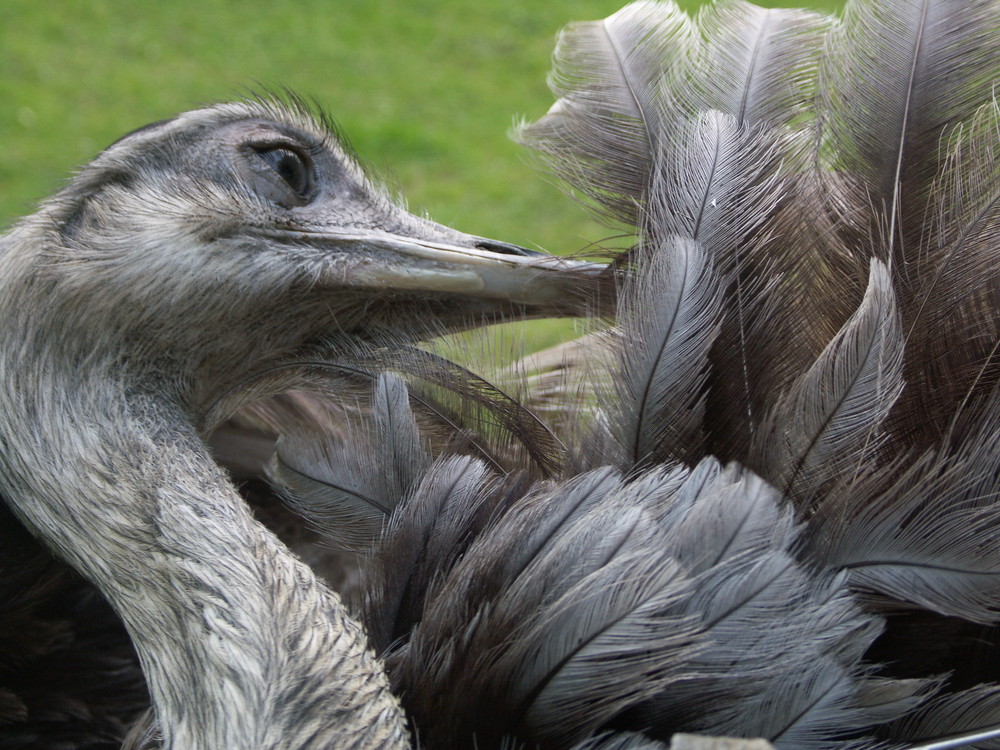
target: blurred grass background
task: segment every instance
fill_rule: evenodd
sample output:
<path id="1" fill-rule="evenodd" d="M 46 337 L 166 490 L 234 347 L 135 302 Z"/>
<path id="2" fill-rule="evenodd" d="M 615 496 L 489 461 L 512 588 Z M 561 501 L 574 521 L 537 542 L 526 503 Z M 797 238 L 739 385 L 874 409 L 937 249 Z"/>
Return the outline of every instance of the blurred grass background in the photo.
<path id="1" fill-rule="evenodd" d="M 464 231 L 559 253 L 579 251 L 616 233 L 591 221 L 584 210 L 532 167 L 506 134 L 517 118 L 539 117 L 553 101 L 545 83 L 555 32 L 569 21 L 606 17 L 624 4 L 624 0 L 549 0 L 531 3 L 508 0 L 173 0 L 161 3 L 109 0 L 1 0 L 0 5 L 0 228 L 8 225 L 61 185 L 67 175 L 119 136 L 139 126 L 209 102 L 234 98 L 256 89 L 287 87 L 320 103 L 341 126 L 363 159 L 388 175 L 406 197 L 411 208 Z M 566 325 L 533 324 L 531 349 L 550 344 L 566 331 Z M 830 11 L 842 3 L 825 0 L 808 6 Z M 686 10 L 697 10 L 698 0 L 681 1 Z M 765 1 L 770 6 L 797 4 Z"/>

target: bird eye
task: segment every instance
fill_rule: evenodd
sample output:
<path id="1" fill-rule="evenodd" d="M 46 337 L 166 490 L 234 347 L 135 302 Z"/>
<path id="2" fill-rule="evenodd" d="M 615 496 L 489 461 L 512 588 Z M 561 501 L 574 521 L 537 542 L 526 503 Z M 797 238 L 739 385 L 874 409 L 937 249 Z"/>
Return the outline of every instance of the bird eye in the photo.
<path id="1" fill-rule="evenodd" d="M 313 182 L 311 168 L 306 158 L 302 154 L 285 147 L 275 146 L 256 149 L 257 153 L 287 184 L 300 198 L 305 199 L 310 197 Z"/>

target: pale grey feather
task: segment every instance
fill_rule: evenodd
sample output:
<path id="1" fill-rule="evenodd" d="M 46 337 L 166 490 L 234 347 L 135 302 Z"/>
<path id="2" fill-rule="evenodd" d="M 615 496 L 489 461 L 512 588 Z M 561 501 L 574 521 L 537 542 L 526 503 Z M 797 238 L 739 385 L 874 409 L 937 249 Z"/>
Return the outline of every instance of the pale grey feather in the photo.
<path id="1" fill-rule="evenodd" d="M 661 95 L 672 87 L 671 81 L 681 75 L 697 42 L 690 19 L 673 4 L 645 0 L 631 4 L 605 20 L 573 24 L 561 33 L 556 51 L 550 85 L 558 100 L 546 116 L 517 130 L 516 139 L 543 153 L 554 171 L 597 203 L 607 217 L 633 225 L 640 216 L 656 154 L 671 112 L 662 104 Z"/>
<path id="2" fill-rule="evenodd" d="M 668 531 L 664 542 L 694 581 L 691 594 L 682 601 L 678 611 L 697 618 L 698 631 L 708 646 L 693 654 L 688 663 L 689 676 L 637 708 L 637 722 L 748 737 L 766 737 L 778 747 L 829 747 L 837 725 L 861 727 L 896 717 L 918 705 L 928 686 L 917 682 L 897 688 L 891 709 L 885 701 L 877 708 L 863 697 L 866 683 L 859 661 L 864 649 L 879 633 L 879 623 L 862 614 L 843 588 L 844 580 L 814 578 L 789 555 L 799 534 L 789 507 L 782 507 L 777 491 L 752 474 L 732 466 L 723 471 L 706 460 L 690 475 L 691 490 L 682 487 L 663 522 Z"/>
<path id="3" fill-rule="evenodd" d="M 690 106 L 695 110 L 712 109 L 731 115 L 738 123 L 753 125 L 762 124 L 801 127 L 816 116 L 811 106 L 817 89 L 817 78 L 824 38 L 834 23 L 832 18 L 808 11 L 783 8 L 762 8 L 740 0 L 726 0 L 703 6 L 695 20 L 704 40 L 696 66 L 685 83 L 692 91 Z"/>

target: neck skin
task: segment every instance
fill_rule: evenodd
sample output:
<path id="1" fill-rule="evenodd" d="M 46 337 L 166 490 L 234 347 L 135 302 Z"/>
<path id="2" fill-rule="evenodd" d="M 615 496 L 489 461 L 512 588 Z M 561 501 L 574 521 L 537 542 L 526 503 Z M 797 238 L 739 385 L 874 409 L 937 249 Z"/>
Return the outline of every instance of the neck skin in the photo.
<path id="1" fill-rule="evenodd" d="M 123 619 L 141 659 L 166 747 L 180 750 L 358 748 L 400 748 L 409 746 L 403 715 L 389 688 L 382 665 L 368 650 L 364 634 L 334 594 L 272 534 L 253 519 L 244 502 L 209 455 L 179 400 L 136 387 L 140 380 L 118 359 L 59 355 L 25 335 L 0 351 L 0 489 L 17 515 L 40 538 L 101 590 Z"/>

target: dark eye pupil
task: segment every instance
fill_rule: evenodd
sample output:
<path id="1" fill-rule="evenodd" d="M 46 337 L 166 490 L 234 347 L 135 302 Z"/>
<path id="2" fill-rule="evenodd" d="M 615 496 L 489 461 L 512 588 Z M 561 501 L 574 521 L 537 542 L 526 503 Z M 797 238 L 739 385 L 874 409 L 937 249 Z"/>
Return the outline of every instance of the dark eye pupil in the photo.
<path id="1" fill-rule="evenodd" d="M 283 148 L 274 148 L 266 150 L 259 151 L 260 156 L 274 169 L 297 194 L 304 195 L 309 191 L 309 177 L 308 170 L 301 156 L 291 150 Z"/>

